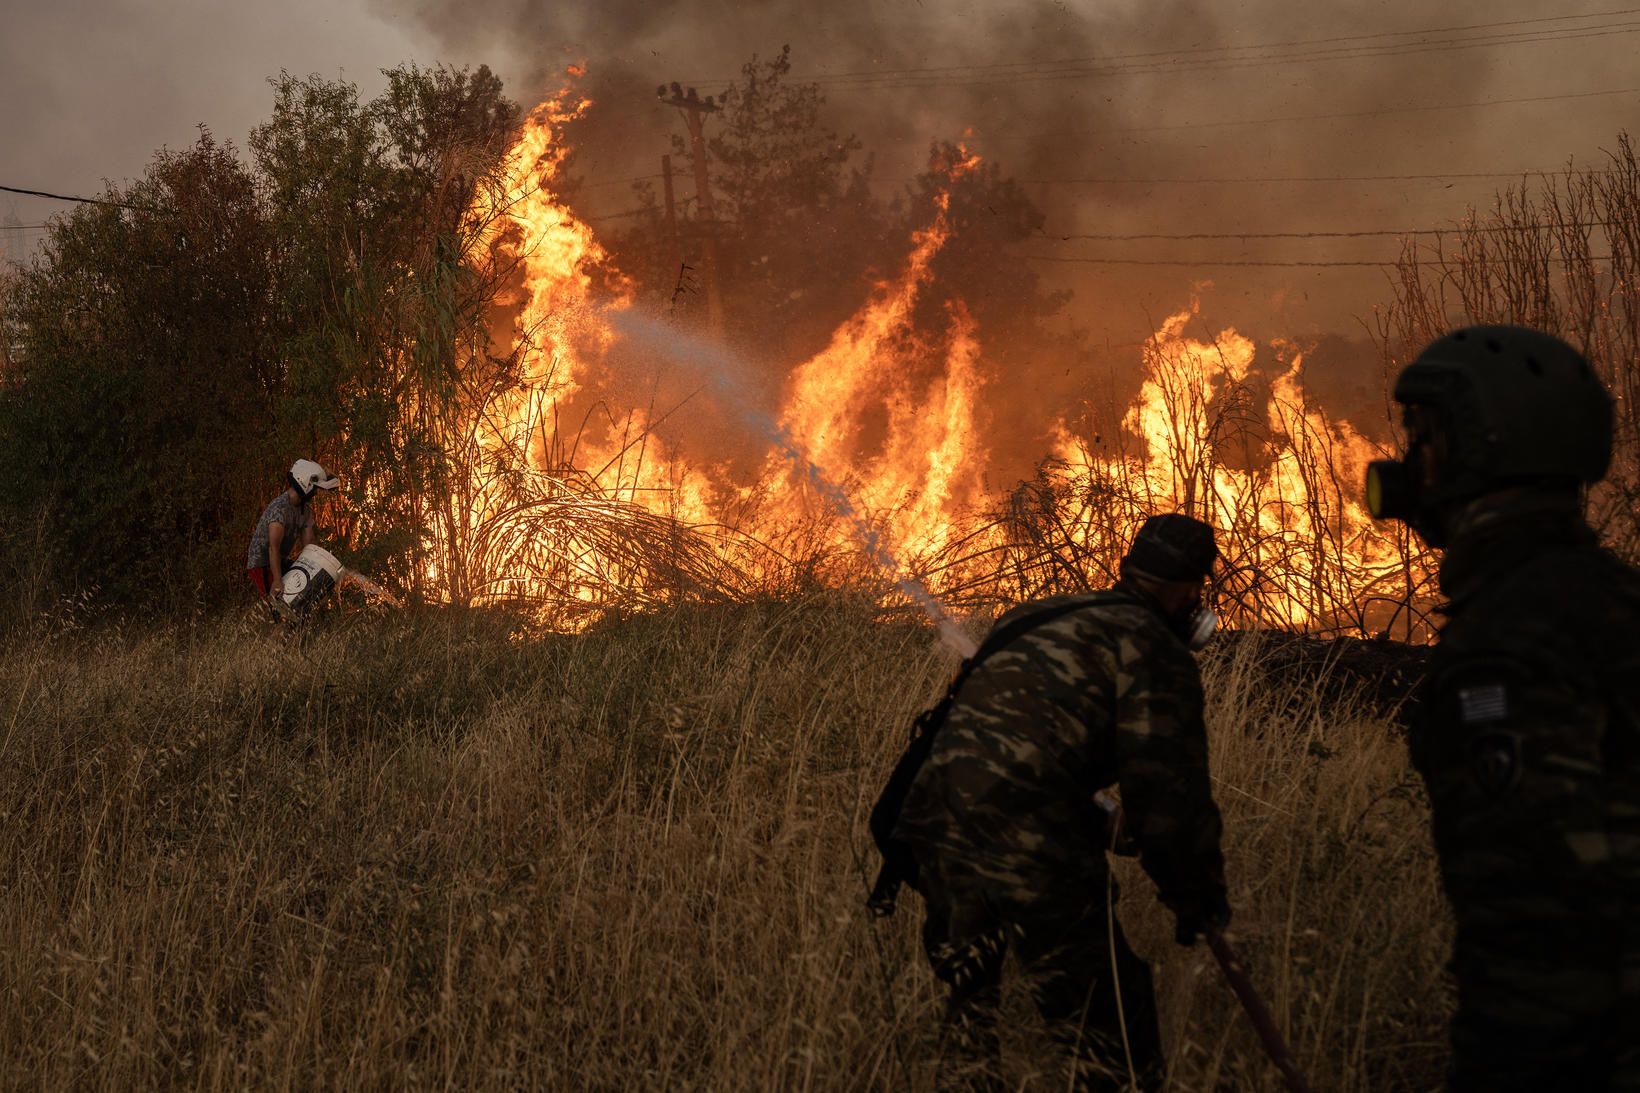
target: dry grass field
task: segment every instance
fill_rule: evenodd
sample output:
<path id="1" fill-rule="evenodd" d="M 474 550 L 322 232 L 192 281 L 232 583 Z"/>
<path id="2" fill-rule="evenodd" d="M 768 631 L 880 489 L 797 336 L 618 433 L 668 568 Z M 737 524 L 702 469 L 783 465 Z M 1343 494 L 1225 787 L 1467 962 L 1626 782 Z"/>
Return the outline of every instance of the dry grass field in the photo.
<path id="1" fill-rule="evenodd" d="M 934 1085 L 938 996 L 915 941 L 916 898 L 885 926 L 861 908 L 872 856 L 863 819 L 913 712 L 933 697 L 953 663 L 920 625 L 875 621 L 867 605 L 841 596 L 717 609 L 686 609 L 606 623 L 585 634 L 518 640 L 498 618 L 454 613 L 329 620 L 297 639 L 242 618 L 16 639 L 0 657 L 0 1083 L 9 1088 L 489 1088 L 928 1089 Z M 1439 1083 L 1448 1000 L 1440 972 L 1448 934 L 1420 795 L 1394 728 L 1360 704 L 1261 672 L 1256 642 L 1208 661 L 1209 722 L 1240 944 L 1318 1091 L 1429 1090 Z M 1122 915 L 1140 952 L 1157 962 L 1177 1090 L 1280 1088 L 1205 949 L 1179 949 L 1145 879 L 1125 871 Z M 1032 1089 L 1059 1084 L 1021 998 L 1008 1046 L 1009 1078 Z"/>

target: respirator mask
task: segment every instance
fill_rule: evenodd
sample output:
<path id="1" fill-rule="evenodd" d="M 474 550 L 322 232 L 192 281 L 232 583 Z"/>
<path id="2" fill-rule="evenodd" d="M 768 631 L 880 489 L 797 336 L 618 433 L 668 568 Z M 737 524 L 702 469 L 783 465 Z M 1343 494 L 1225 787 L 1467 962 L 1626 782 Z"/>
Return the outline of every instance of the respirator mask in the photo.
<path id="1" fill-rule="evenodd" d="M 1423 407 L 1407 406 L 1405 418 L 1408 437 L 1407 452 L 1401 460 L 1379 460 L 1368 463 L 1365 479 L 1365 499 L 1368 512 L 1375 520 L 1398 520 L 1404 522 L 1431 547 L 1442 547 L 1445 540 L 1442 506 L 1427 483 L 1429 478 L 1426 463 L 1431 446 L 1428 413 Z"/>
<path id="2" fill-rule="evenodd" d="M 1215 612 L 1204 605 L 1198 605 L 1185 616 L 1179 629 L 1181 637 L 1192 652 L 1200 651 L 1205 648 L 1218 629 L 1220 620 Z"/>
<path id="3" fill-rule="evenodd" d="M 1401 519 L 1415 510 L 1416 488 L 1405 462 L 1392 460 L 1379 460 L 1368 463 L 1365 480 L 1365 501 L 1368 512 L 1376 520 Z"/>
<path id="4" fill-rule="evenodd" d="M 1197 652 L 1206 647 L 1218 629 L 1220 621 L 1216 613 L 1207 606 L 1204 598 L 1197 598 L 1195 602 L 1167 616 L 1169 628 L 1192 652 Z"/>

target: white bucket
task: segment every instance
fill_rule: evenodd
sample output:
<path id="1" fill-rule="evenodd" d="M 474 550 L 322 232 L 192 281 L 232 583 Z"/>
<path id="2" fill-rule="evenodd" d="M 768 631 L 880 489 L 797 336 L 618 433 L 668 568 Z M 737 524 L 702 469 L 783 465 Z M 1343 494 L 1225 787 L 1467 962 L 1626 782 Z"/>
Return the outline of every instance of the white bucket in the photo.
<path id="1" fill-rule="evenodd" d="M 305 547 L 282 577 L 282 599 L 288 608 L 300 615 L 334 589 L 343 569 L 341 563 L 327 551 L 315 544 Z"/>

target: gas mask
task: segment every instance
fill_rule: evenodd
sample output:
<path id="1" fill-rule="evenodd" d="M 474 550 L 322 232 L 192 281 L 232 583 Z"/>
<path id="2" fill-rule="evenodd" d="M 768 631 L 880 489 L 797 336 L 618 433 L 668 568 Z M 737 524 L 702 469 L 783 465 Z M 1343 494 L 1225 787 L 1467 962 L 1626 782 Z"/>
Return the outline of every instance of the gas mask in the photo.
<path id="1" fill-rule="evenodd" d="M 1215 612 L 1199 597 L 1194 603 L 1167 616 L 1169 628 L 1193 652 L 1199 651 L 1207 645 L 1218 629 L 1219 619 Z"/>
<path id="2" fill-rule="evenodd" d="M 1404 414 L 1409 443 L 1402 460 L 1378 460 L 1368 464 L 1365 483 L 1366 507 L 1373 518 L 1379 520 L 1398 520 L 1404 522 L 1430 546 L 1438 548 L 1445 545 L 1444 504 L 1428 484 L 1430 478 L 1427 461 L 1434 444 L 1431 434 L 1432 414 L 1426 407 L 1408 405 Z"/>
<path id="3" fill-rule="evenodd" d="M 1218 629 L 1219 619 L 1215 612 L 1204 605 L 1197 605 L 1185 618 L 1181 636 L 1190 650 L 1194 652 L 1205 648 Z"/>

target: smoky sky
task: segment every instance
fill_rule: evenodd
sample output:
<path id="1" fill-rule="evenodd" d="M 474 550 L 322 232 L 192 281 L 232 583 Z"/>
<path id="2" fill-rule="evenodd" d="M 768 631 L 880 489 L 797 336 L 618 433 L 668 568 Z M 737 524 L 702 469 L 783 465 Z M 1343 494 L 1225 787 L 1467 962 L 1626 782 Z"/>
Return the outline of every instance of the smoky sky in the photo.
<path id="1" fill-rule="evenodd" d="M 437 43 L 344 0 L 282 0 L 277 4 L 227 0 L 53 0 L 49 3 L 0 0 L 0 185 L 72 194 L 96 194 L 106 182 L 121 183 L 139 176 L 157 149 L 185 147 L 196 139 L 202 126 L 242 148 L 249 129 L 267 116 L 273 98 L 267 80 L 285 70 L 358 80 L 368 92 L 381 85 L 378 69 L 407 61 L 432 59 Z M 70 207 L 64 203 L 0 193 L 0 248 L 17 255 L 41 237 L 35 226 Z"/>
<path id="2" fill-rule="evenodd" d="M 829 126 L 861 139 L 880 188 L 890 191 L 919 169 L 930 140 L 963 137 L 1027 186 L 1048 217 L 1039 251 L 1044 256 L 1179 262 L 1175 267 L 1043 262 L 1055 280 L 1077 291 L 1067 320 L 1117 340 L 1134 336 L 1201 287 L 1207 309 L 1264 334 L 1363 334 L 1362 321 L 1388 294 L 1382 270 L 1344 266 L 1233 267 L 1196 261 L 1377 262 L 1394 256 L 1398 242 L 1388 237 L 1324 240 L 1066 240 L 1063 235 L 1398 230 L 1451 224 L 1472 204 L 1484 207 L 1507 178 L 1191 184 L 1201 178 L 1313 178 L 1513 172 L 1593 162 L 1628 124 L 1640 96 L 1545 98 L 1630 87 L 1635 34 L 1614 17 L 1547 24 L 1544 19 L 1605 11 L 1597 2 L 1546 8 L 1529 0 L 1432 6 L 1401 0 L 1347 9 L 1282 0 L 1089 3 L 776 0 L 770 3 L 634 0 L 578 5 L 546 0 L 369 0 L 379 14 L 465 56 L 491 55 L 526 102 L 558 86 L 565 63 L 585 60 L 594 107 L 577 138 L 595 209 L 609 212 L 632 200 L 621 178 L 652 171 L 677 121 L 653 99 L 655 85 L 677 79 L 710 93 L 721 89 L 747 59 L 791 46 L 794 72 L 823 83 Z M 1226 66 L 1226 49 L 1280 43 L 1292 61 Z M 1103 57 L 1123 71 L 1097 76 L 1071 70 Z M 1485 39 L 1475 48 L 1429 48 L 1452 38 Z M 1484 106 L 1490 99 L 1545 99 Z"/>
<path id="3" fill-rule="evenodd" d="M 1047 257 L 1179 262 L 1175 267 L 1042 262 L 1052 279 L 1077 293 L 1067 319 L 1116 344 L 1134 337 L 1201 287 L 1205 309 L 1258 335 L 1354 332 L 1387 293 L 1381 270 L 1346 267 L 1239 268 L 1204 264 L 1204 260 L 1375 261 L 1394 256 L 1395 240 L 1063 240 L 1062 235 L 1397 230 L 1450 223 L 1508 179 L 1199 184 L 1188 179 L 1499 173 L 1596 161 L 1635 115 L 1640 95 L 1465 106 L 1640 86 L 1631 73 L 1636 34 L 1616 17 L 1582 19 L 1583 32 L 1546 42 L 1542 19 L 1608 10 L 1594 0 L 1547 9 L 1528 0 L 1430 5 L 1404 0 L 1347 8 L 1285 0 L 1128 0 L 1118 3 L 976 0 L 697 2 L 517 0 L 69 0 L 29 5 L 7 0 L 0 11 L 0 184 L 81 191 L 138 174 L 154 149 L 188 143 L 200 124 L 239 144 L 272 102 L 265 80 L 282 70 L 358 80 L 366 95 L 381 85 L 377 69 L 404 62 L 490 65 L 526 106 L 559 87 L 566 64 L 585 61 L 594 108 L 576 136 L 587 213 L 617 213 L 634 202 L 626 179 L 655 171 L 679 120 L 654 100 L 655 85 L 675 79 L 717 92 L 749 58 L 791 46 L 795 73 L 822 81 L 829 126 L 860 137 L 878 188 L 890 193 L 921 168 L 930 141 L 961 136 L 1027 186 L 1048 217 L 1037 253 Z M 1215 67 L 1214 49 L 1299 42 L 1293 63 Z M 1482 49 L 1414 49 L 1416 31 L 1490 24 Z M 0 196 L 0 223 L 37 223 L 63 206 Z M 1061 70 L 1086 58 L 1113 59 L 1127 71 L 1095 76 Z M 1165 68 L 1131 69 L 1145 55 L 1174 57 Z M 1346 55 L 1373 34 L 1379 56 Z M 866 83 L 845 73 L 907 73 Z"/>

